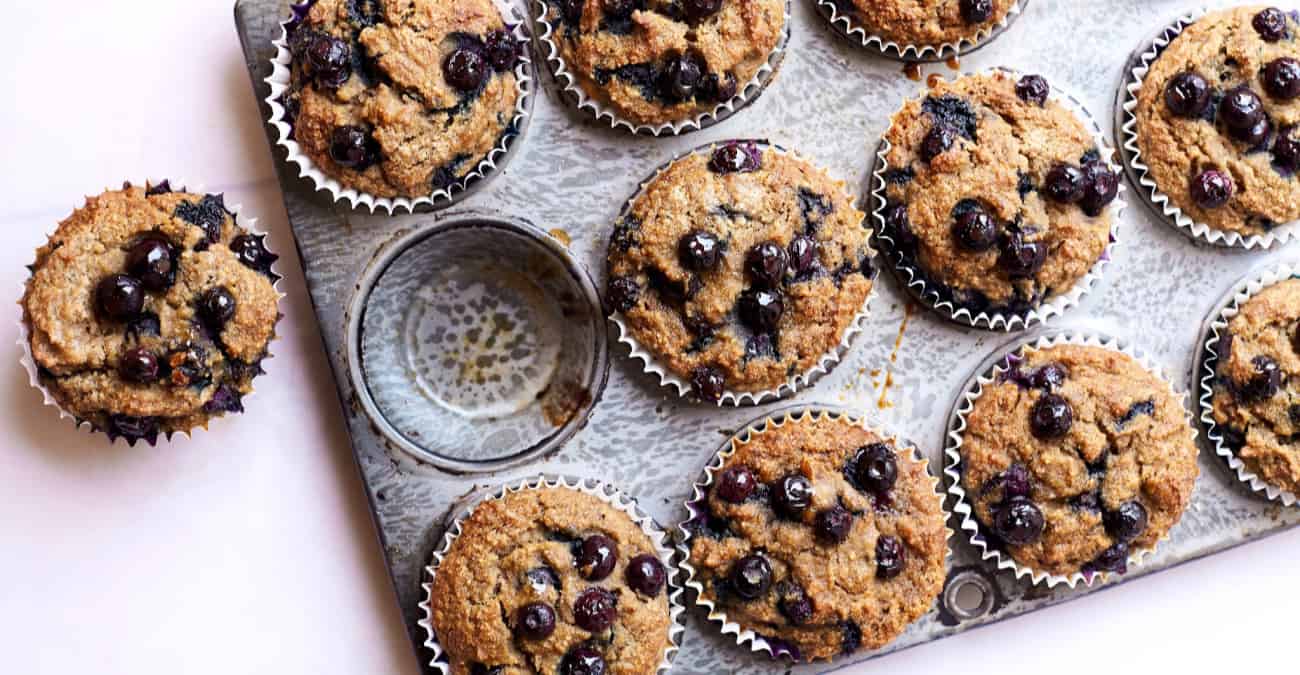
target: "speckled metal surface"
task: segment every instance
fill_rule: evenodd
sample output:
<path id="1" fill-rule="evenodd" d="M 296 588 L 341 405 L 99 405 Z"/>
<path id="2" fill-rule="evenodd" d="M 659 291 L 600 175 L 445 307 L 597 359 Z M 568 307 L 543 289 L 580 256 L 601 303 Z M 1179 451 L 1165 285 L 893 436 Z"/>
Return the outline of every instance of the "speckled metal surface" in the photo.
<path id="1" fill-rule="evenodd" d="M 356 280 L 381 244 L 403 230 L 436 220 L 440 215 L 370 216 L 333 205 L 281 162 L 279 170 L 288 211 L 397 595 L 415 645 L 424 640 L 417 625 L 420 574 L 442 530 L 442 519 L 452 501 L 475 487 L 545 472 L 600 478 L 620 485 L 665 527 L 677 523 L 692 483 L 723 437 L 754 417 L 793 403 L 818 402 L 853 407 L 923 445 L 938 475 L 949 408 L 975 367 L 1010 337 L 953 325 L 929 313 L 907 311 L 907 295 L 885 274 L 866 329 L 834 372 L 782 403 L 758 408 L 720 409 L 681 401 L 614 346 L 608 386 L 587 427 L 553 455 L 494 475 L 460 476 L 441 472 L 383 446 L 364 415 L 351 402 L 344 348 L 345 309 Z M 654 139 L 603 128 L 559 101 L 552 82 L 544 82 L 531 127 L 510 167 L 450 213 L 478 212 L 522 217 L 545 230 L 562 229 L 572 241 L 571 248 L 599 281 L 603 276 L 602 251 L 619 208 L 645 173 L 668 157 L 706 141 L 731 137 L 765 137 L 801 152 L 856 187 L 865 184 L 874 148 L 893 111 L 921 85 L 904 76 L 901 65 L 855 47 L 834 34 L 808 0 L 793 2 L 793 37 L 780 74 L 759 100 L 726 122 L 685 137 Z M 1296 255 L 1293 246 L 1266 253 L 1225 250 L 1196 245 L 1134 203 L 1122 218 L 1124 245 L 1092 295 L 1046 328 L 1076 327 L 1125 337 L 1160 363 L 1181 391 L 1191 389 L 1200 328 L 1224 292 L 1257 265 Z M 1127 56 L 1142 39 L 1191 5 L 1169 0 L 1035 0 L 1012 28 L 986 48 L 962 60 L 962 71 L 1000 65 L 1041 74 L 1075 93 L 1106 127 Z M 1169 540 L 1125 581 L 1297 524 L 1300 512 L 1250 494 L 1209 450 L 1201 452 L 1202 472 L 1191 505 Z M 990 612 L 975 616 L 943 606 L 914 625 L 888 649 L 818 666 L 798 667 L 795 672 L 826 671 L 1106 588 L 1046 591 L 997 573 Z M 739 648 L 693 610 L 675 673 L 764 672 L 782 667 Z M 235 17 L 259 102 L 264 96 L 271 42 L 288 10 L 283 0 L 239 0 Z M 953 574 L 969 580 L 976 559 L 969 545 L 954 537 Z M 951 73 L 943 64 L 923 68 L 922 75 Z M 430 655 L 416 647 L 421 663 Z"/>

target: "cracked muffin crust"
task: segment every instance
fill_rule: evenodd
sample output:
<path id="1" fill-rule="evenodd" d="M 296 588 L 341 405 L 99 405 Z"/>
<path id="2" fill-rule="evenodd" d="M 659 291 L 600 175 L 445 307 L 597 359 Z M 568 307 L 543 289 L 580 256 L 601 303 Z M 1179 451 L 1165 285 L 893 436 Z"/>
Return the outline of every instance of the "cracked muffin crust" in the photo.
<path id="1" fill-rule="evenodd" d="M 750 141 L 734 141 L 689 154 L 670 165 L 645 185 L 611 235 L 607 258 L 609 310 L 620 312 L 633 338 L 676 375 L 692 382 L 697 398 L 718 402 L 725 391 L 752 392 L 772 390 L 814 367 L 822 357 L 836 349 L 870 294 L 873 274 L 868 230 L 843 185 L 806 161 Z"/>
<path id="2" fill-rule="evenodd" d="M 441 2 L 434 0 L 316 0 L 302 21 L 291 25 L 287 43 L 292 55 L 291 86 L 281 99 L 295 140 L 321 171 L 347 187 L 382 198 L 420 198 L 457 184 L 491 154 L 505 134 L 513 133 L 519 87 L 514 71 L 520 47 L 492 0 Z"/>
<path id="3" fill-rule="evenodd" d="M 877 36 L 901 45 L 932 46 L 972 39 L 982 32 L 990 29 L 1005 18 L 1018 0 L 889 0 L 832 0 L 840 14 L 848 17 L 854 26 L 863 28 L 868 34 Z"/>
<path id="4" fill-rule="evenodd" d="M 64 410 L 110 436 L 153 443 L 159 435 L 186 432 L 228 412 L 242 412 L 242 397 L 251 393 L 279 317 L 272 264 L 278 258 L 264 249 L 264 235 L 252 235 L 238 225 L 220 196 L 173 192 L 165 181 L 157 186 L 129 186 L 91 198 L 63 222 L 37 253 L 21 304 L 29 343 L 40 382 Z"/>
<path id="5" fill-rule="evenodd" d="M 431 617 L 437 640 L 446 651 L 452 675 L 495 675 L 608 673 L 612 675 L 650 675 L 656 672 L 671 642 L 667 581 L 672 572 L 664 567 L 650 538 L 627 514 L 592 495 L 565 486 L 521 490 L 479 504 L 462 524 L 462 534 L 454 542 L 433 576 L 430 593 Z"/>
<path id="6" fill-rule="evenodd" d="M 1137 95 L 1136 131 L 1141 157 L 1159 191 L 1196 222 L 1244 235 L 1263 234 L 1278 225 L 1300 219 L 1300 183 L 1295 174 L 1300 165 L 1300 28 L 1300 14 L 1257 5 L 1212 12 L 1194 22 L 1168 44 L 1150 68 Z"/>
<path id="7" fill-rule="evenodd" d="M 1212 401 L 1213 415 L 1226 447 L 1245 463 L 1246 467 L 1266 482 L 1295 494 L 1300 494 L 1300 279 L 1290 278 L 1268 287 L 1246 301 L 1231 319 L 1219 342 Z"/>
<path id="8" fill-rule="evenodd" d="M 1049 84 L 1037 75 L 1016 76 L 997 71 L 937 83 L 922 98 L 910 100 L 893 117 L 885 138 L 892 146 L 886 155 L 884 225 L 881 232 L 892 240 L 890 254 L 896 264 L 913 269 L 940 300 L 976 314 L 987 312 L 1022 316 L 1071 289 L 1094 267 L 1109 245 L 1112 219 L 1108 206 L 1118 193 L 1118 176 L 1107 166 L 1093 137 L 1073 112 L 1049 97 Z"/>
<path id="9" fill-rule="evenodd" d="M 807 413 L 752 433 L 748 439 L 733 441 L 734 452 L 712 475 L 712 485 L 702 502 L 691 505 L 697 516 L 685 525 L 691 533 L 688 559 L 705 597 L 731 620 L 773 642 L 789 645 L 796 660 L 820 660 L 886 645 L 931 608 L 943 587 L 947 532 L 936 481 L 910 450 L 844 417 Z"/>
<path id="10" fill-rule="evenodd" d="M 687 120 L 711 111 L 741 94 L 780 43 L 784 30 L 786 0 L 546 0 L 545 20 L 553 29 L 552 40 L 576 84 L 585 94 L 624 119 L 637 124 L 655 125 Z"/>
<path id="11" fill-rule="evenodd" d="M 1026 347 L 1020 358 L 1009 357 L 1010 369 L 981 392 L 967 416 L 960 449 L 961 483 L 989 547 L 1004 551 L 1021 566 L 1062 577 L 1076 573 L 1125 572 L 1130 551 L 1153 548 L 1178 520 L 1189 501 L 1198 472 L 1197 453 L 1182 404 L 1165 383 L 1130 356 L 1108 348 L 1067 344 L 1039 349 Z"/>

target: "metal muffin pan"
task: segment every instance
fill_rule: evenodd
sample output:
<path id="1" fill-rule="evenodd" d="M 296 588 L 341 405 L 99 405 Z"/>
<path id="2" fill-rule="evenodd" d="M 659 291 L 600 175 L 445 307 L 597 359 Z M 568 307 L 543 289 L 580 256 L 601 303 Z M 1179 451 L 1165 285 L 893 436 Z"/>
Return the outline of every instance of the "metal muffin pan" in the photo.
<path id="1" fill-rule="evenodd" d="M 412 641 L 412 657 L 426 663 L 419 611 L 421 574 L 443 530 L 443 520 L 452 502 L 479 486 L 501 484 L 544 473 L 596 478 L 617 485 L 666 528 L 677 524 L 696 477 L 719 443 L 755 416 L 793 403 L 844 406 L 921 444 L 936 475 L 941 472 L 946 415 L 969 376 L 1010 337 L 964 328 L 911 306 L 906 291 L 884 274 L 863 332 L 833 372 L 779 405 L 734 409 L 695 405 L 666 392 L 612 341 L 608 384 L 585 425 L 558 449 L 495 472 L 470 476 L 447 471 L 394 445 L 376 426 L 354 389 L 348 352 L 349 305 L 384 246 L 413 231 L 459 221 L 526 219 L 560 243 L 603 286 L 604 247 L 623 201 L 654 166 L 705 141 L 761 136 L 798 152 L 852 185 L 862 185 L 890 114 L 922 85 L 903 76 L 902 66 L 838 39 L 810 2 L 793 2 L 791 43 L 781 71 L 761 98 L 726 122 L 679 138 L 636 137 L 594 122 L 559 99 L 553 83 L 542 82 L 529 134 L 516 145 L 517 158 L 468 200 L 444 212 L 393 217 L 346 210 L 318 196 L 273 152 L 287 210 L 397 599 Z M 1199 327 L 1221 295 L 1255 265 L 1283 254 L 1198 247 L 1142 209 L 1129 209 L 1121 219 L 1131 245 L 1120 248 L 1106 276 L 1069 315 L 1049 322 L 1046 330 L 1068 327 L 1124 337 L 1153 358 L 1184 389 L 1192 390 Z M 962 71 L 1004 65 L 1061 82 L 1106 124 L 1129 49 L 1188 4 L 1171 0 L 1098 0 L 1092 3 L 1034 2 L 1016 22 L 1016 33 L 962 59 Z M 1115 582 L 1075 590 L 1036 588 L 980 563 L 976 551 L 955 536 L 947 586 L 938 607 L 885 649 L 791 671 L 800 674 L 831 670 L 1111 587 Z M 1167 542 L 1123 582 L 1290 527 L 1300 522 L 1300 509 L 1282 509 L 1245 489 L 1209 449 L 1202 449 L 1202 473 L 1191 505 Z M 739 648 L 698 612 L 690 611 L 685 640 L 673 673 L 778 672 L 786 666 Z M 279 0 L 239 0 L 235 18 L 257 100 L 263 99 L 272 41 L 289 5 Z M 922 74 L 952 74 L 942 65 L 933 65 Z M 1061 49 L 1061 35 L 1071 35 L 1070 48 Z"/>

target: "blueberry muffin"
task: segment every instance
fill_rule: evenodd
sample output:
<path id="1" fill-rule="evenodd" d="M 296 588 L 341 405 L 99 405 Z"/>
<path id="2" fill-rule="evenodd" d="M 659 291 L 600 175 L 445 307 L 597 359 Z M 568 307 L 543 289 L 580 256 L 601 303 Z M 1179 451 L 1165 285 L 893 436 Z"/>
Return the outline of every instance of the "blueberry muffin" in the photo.
<path id="1" fill-rule="evenodd" d="M 1228 322 L 1218 345 L 1212 403 L 1213 417 L 1226 447 L 1236 454 L 1251 472 L 1270 484 L 1295 494 L 1300 494 L 1300 410 L 1300 279 L 1291 278 L 1268 287 L 1248 300 Z"/>
<path id="2" fill-rule="evenodd" d="M 702 501 L 692 505 L 696 515 L 688 523 L 689 562 L 702 589 L 701 597 L 712 602 L 732 621 L 790 649 L 795 658 L 813 661 L 885 646 L 931 608 L 943 585 L 947 533 L 936 482 L 910 450 L 846 418 L 805 414 L 733 443 L 734 452 L 712 475 L 712 486 Z"/>
<path id="3" fill-rule="evenodd" d="M 292 54 L 291 85 L 282 99 L 295 141 L 320 170 L 346 187 L 383 198 L 420 198 L 459 183 L 482 162 L 507 134 L 512 134 L 519 87 L 514 71 L 520 47 L 492 0 L 315 0 L 303 20 L 291 25 L 287 43 Z"/>
<path id="4" fill-rule="evenodd" d="M 1189 501 L 1198 472 L 1197 452 L 1181 402 L 1160 378 L 1144 369 L 1134 358 L 1110 349 L 1069 344 L 1041 349 L 1026 348 L 1020 357 L 1009 357 L 1010 370 L 982 391 L 967 416 L 960 449 L 961 484 L 989 546 L 1002 550 L 1023 567 L 1056 575 L 1125 571 L 1130 551 L 1153 548 L 1178 520 Z"/>
<path id="5" fill-rule="evenodd" d="M 241 399 L 252 390 L 279 318 L 272 266 L 277 257 L 265 249 L 262 235 L 253 235 L 239 226 L 219 195 L 201 195 L 175 191 L 166 182 L 150 187 L 127 186 L 92 198 L 61 223 L 45 245 L 38 249 L 21 304 L 30 348 L 40 382 L 64 410 L 113 438 L 124 437 L 130 444 L 206 426 L 212 418 L 243 410 Z"/>
<path id="6" fill-rule="evenodd" d="M 455 541 L 434 575 L 429 596 L 433 629 L 447 655 L 452 675 L 594 674 L 649 675 L 656 672 L 670 645 L 671 618 L 667 584 L 671 572 L 663 565 L 649 536 L 625 513 L 592 495 L 568 488 L 527 489 L 479 504 L 463 523 L 461 536 Z"/>
<path id="7" fill-rule="evenodd" d="M 632 337 L 677 376 L 692 382 L 697 397 L 718 402 L 725 392 L 768 392 L 814 367 L 823 356 L 837 348 L 873 288 L 868 231 L 843 184 L 807 162 L 762 144 L 731 142 L 682 157 L 644 186 L 614 230 L 607 255 L 609 309 L 620 313 Z"/>
<path id="8" fill-rule="evenodd" d="M 854 27 L 860 27 L 869 35 L 877 36 L 900 45 L 933 46 L 973 39 L 982 32 L 990 30 L 1007 16 L 1018 0 L 888 0 L 831 0 L 836 6 L 839 14 L 848 17 Z"/>
<path id="9" fill-rule="evenodd" d="M 1265 233 L 1277 225 L 1300 219 L 1300 184 L 1295 175 L 1300 165 L 1300 78 L 1300 13 L 1253 5 L 1209 13 L 1186 28 L 1162 52 L 1150 68 L 1137 95 L 1136 130 L 1141 157 L 1159 191 L 1194 221 L 1246 236 Z"/>
<path id="10" fill-rule="evenodd" d="M 884 225 L 895 264 L 915 271 L 938 300 L 977 315 L 982 312 L 1021 316 L 1071 289 L 1099 261 L 1111 239 L 1112 216 L 1108 206 L 1118 194 L 1118 177 L 1107 165 L 1093 137 L 1074 113 L 1049 97 L 1049 84 L 1039 75 L 1016 76 L 1000 71 L 936 83 L 921 99 L 910 100 L 893 117 L 885 138 L 892 146 L 886 155 Z"/>
<path id="11" fill-rule="evenodd" d="M 575 83 L 586 95 L 621 118 L 636 124 L 656 125 L 686 120 L 711 111 L 741 94 L 780 43 L 784 30 L 786 0 L 546 0 L 545 20 L 554 28 L 552 39 Z"/>

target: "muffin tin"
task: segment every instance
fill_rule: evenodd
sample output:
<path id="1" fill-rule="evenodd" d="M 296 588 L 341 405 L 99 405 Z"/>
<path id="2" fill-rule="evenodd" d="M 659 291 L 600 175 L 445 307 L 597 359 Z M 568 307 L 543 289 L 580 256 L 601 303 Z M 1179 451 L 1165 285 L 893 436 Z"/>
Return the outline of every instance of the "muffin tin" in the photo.
<path id="1" fill-rule="evenodd" d="M 590 414 L 575 420 L 568 442 L 511 454 L 491 474 L 465 472 L 483 467 L 449 466 L 401 447 L 380 431 L 355 385 L 348 341 L 358 295 L 393 248 L 452 223 L 514 223 L 526 215 L 532 237 L 547 231 L 539 250 L 564 249 L 602 284 L 604 247 L 623 200 L 653 167 L 700 143 L 735 137 L 764 137 L 797 151 L 853 186 L 869 177 L 875 144 L 900 102 L 922 86 L 904 75 L 902 64 L 869 54 L 835 35 L 811 2 L 793 2 L 791 40 L 782 71 L 761 98 L 731 119 L 683 138 L 640 138 L 595 122 L 559 99 L 554 81 L 540 81 L 532 125 L 509 169 L 484 182 L 476 195 L 444 212 L 391 217 L 344 209 L 300 179 L 271 141 L 288 214 L 398 601 L 418 661 L 432 674 L 420 621 L 421 577 L 443 535 L 444 517 L 456 499 L 480 486 L 513 483 L 542 473 L 594 478 L 618 486 L 667 529 L 680 522 L 693 482 L 719 443 L 756 416 L 781 406 L 741 409 L 696 405 L 665 390 L 612 340 L 608 382 Z M 837 368 L 788 403 L 845 406 L 920 443 L 936 476 L 942 472 L 946 411 L 983 358 L 1004 347 L 1007 337 L 953 325 L 912 306 L 906 291 L 883 274 L 869 321 Z M 795 666 L 791 672 L 808 674 L 857 662 L 1065 601 L 1299 524 L 1300 509 L 1284 508 L 1250 492 L 1209 448 L 1202 448 L 1200 477 L 1191 505 L 1161 548 L 1128 575 L 1087 588 L 1037 587 L 980 561 L 978 551 L 954 536 L 947 583 L 937 607 L 886 648 L 814 666 Z M 1122 218 L 1131 245 L 1119 250 L 1108 273 L 1079 305 L 1047 325 L 1123 337 L 1145 352 L 1184 389 L 1190 389 L 1201 339 L 1193 328 L 1212 312 L 1214 301 L 1268 255 L 1197 246 L 1141 209 L 1129 209 Z M 1016 23 L 1016 40 L 1000 40 L 962 60 L 963 71 L 1001 65 L 1041 74 L 1077 94 L 1083 104 L 1104 118 L 1125 75 L 1125 52 L 1156 28 L 1189 8 L 1175 0 L 1099 0 L 1091 3 L 1031 3 Z M 686 636 L 673 672 L 772 672 L 786 667 L 739 648 L 699 611 L 688 611 Z M 280 0 L 239 0 L 235 15 L 257 101 L 264 100 L 274 38 L 289 6 Z M 926 68 L 921 75 L 953 73 L 940 63 Z"/>

